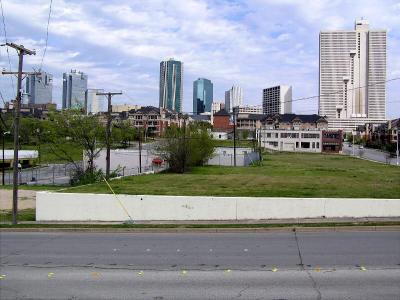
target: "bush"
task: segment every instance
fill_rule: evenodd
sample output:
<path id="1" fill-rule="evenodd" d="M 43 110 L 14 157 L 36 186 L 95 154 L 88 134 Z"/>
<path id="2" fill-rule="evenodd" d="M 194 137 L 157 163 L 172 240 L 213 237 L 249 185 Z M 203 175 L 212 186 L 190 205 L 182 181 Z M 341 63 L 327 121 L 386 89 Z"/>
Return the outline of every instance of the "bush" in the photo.
<path id="1" fill-rule="evenodd" d="M 169 127 L 166 132 L 163 140 L 159 145 L 157 149 L 163 159 L 167 161 L 169 165 L 170 171 L 178 173 L 183 173 L 195 166 L 201 166 L 205 164 L 212 155 L 214 151 L 214 142 L 204 126 L 193 124 L 184 128 L 179 128 L 175 126 Z"/>
<path id="2" fill-rule="evenodd" d="M 81 169 L 76 169 L 78 170 L 75 170 L 71 177 L 71 185 L 75 186 L 89 184 L 99 182 L 104 179 L 104 174 L 102 170 L 90 169 L 85 170 Z"/>

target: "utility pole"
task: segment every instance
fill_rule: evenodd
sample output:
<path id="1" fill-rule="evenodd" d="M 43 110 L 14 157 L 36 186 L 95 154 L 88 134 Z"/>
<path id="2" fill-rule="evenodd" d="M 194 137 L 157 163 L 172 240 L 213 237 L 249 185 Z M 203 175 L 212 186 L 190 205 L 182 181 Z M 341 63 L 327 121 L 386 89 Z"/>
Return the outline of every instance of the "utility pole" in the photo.
<path id="1" fill-rule="evenodd" d="M 397 158 L 396 163 L 398 167 L 399 165 L 399 135 L 400 137 L 399 132 L 399 126 L 397 126 L 397 151 L 396 149 Z"/>
<path id="2" fill-rule="evenodd" d="M 142 172 L 142 164 L 141 166 L 142 158 L 142 150 L 141 135 L 141 130 L 139 126 L 139 174 L 143 173 Z"/>
<path id="3" fill-rule="evenodd" d="M 18 211 L 18 162 L 19 140 L 19 132 L 20 110 L 22 94 L 22 74 L 32 74 L 22 71 L 23 65 L 23 55 L 36 55 L 36 52 L 34 50 L 30 50 L 26 48 L 22 45 L 17 45 L 13 43 L 8 43 L 1 45 L 14 48 L 17 52 L 19 57 L 18 72 L 2 72 L 3 75 L 18 75 L 17 86 L 17 93 L 16 100 L 14 106 L 14 146 L 13 169 L 13 196 L 12 219 L 12 224 L 16 225 L 18 221 L 17 219 Z M 41 74 L 39 73 L 32 73 L 35 74 Z"/>
<path id="4" fill-rule="evenodd" d="M 233 123 L 234 127 L 234 167 L 236 167 L 236 107 L 233 107 L 233 117 L 234 125 Z"/>
<path id="5" fill-rule="evenodd" d="M 107 96 L 108 100 L 107 120 L 106 131 L 106 179 L 109 179 L 110 173 L 110 159 L 111 129 L 111 123 L 112 119 L 111 115 L 112 109 L 111 100 L 112 96 L 116 95 L 120 95 L 123 93 L 121 92 L 108 92 L 106 93 L 96 93 L 96 95 L 102 95 Z"/>
<path id="6" fill-rule="evenodd" d="M 184 119 L 183 128 L 183 148 L 184 152 L 183 159 L 183 163 L 182 168 L 183 166 L 183 172 L 181 173 L 185 173 L 185 166 L 187 159 L 186 160 L 187 152 L 188 152 L 186 146 L 186 117 L 184 114 L 183 119 Z"/>

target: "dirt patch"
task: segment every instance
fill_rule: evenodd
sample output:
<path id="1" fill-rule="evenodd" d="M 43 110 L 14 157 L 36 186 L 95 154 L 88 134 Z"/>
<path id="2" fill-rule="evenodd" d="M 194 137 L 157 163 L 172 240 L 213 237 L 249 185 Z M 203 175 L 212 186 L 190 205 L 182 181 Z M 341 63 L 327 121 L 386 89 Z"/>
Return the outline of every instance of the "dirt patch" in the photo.
<path id="1" fill-rule="evenodd" d="M 38 191 L 28 190 L 19 190 L 18 193 L 18 200 L 19 198 L 18 205 L 18 209 L 28 209 L 32 208 L 33 209 L 35 208 L 36 200 L 36 192 Z M 8 190 L 0 189 L 0 210 L 11 210 L 12 208 L 12 190 Z"/>

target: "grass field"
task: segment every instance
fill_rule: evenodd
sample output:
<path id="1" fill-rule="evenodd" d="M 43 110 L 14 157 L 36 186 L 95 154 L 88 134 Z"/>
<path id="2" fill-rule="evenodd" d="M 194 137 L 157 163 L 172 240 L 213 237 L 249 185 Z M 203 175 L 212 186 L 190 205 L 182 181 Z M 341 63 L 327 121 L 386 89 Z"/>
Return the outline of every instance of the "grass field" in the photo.
<path id="1" fill-rule="evenodd" d="M 51 151 L 50 144 L 42 143 L 40 149 L 41 163 L 63 163 L 68 161 L 66 161 L 61 159 L 57 156 Z M 76 146 L 68 143 L 63 143 L 62 148 L 66 150 L 72 158 L 76 161 L 81 161 L 82 159 L 83 153 L 83 149 Z M 39 150 L 39 147 L 36 145 L 24 145 L 25 144 L 21 145 L 21 150 Z M 13 149 L 13 145 L 11 143 L 7 143 L 5 148 L 8 149 Z"/>
<path id="2" fill-rule="evenodd" d="M 400 167 L 380 164 L 340 155 L 285 153 L 265 154 L 262 166 L 239 167 L 235 168 L 213 166 L 199 167 L 186 174 L 176 174 L 166 173 L 125 178 L 120 180 L 111 181 L 110 184 L 116 193 L 127 194 L 182 195 L 237 196 L 252 196 L 259 197 L 263 196 L 280 197 L 344 197 L 361 198 L 365 197 L 376 198 L 400 198 Z M 112 193 L 104 182 L 91 185 L 69 188 L 62 192 Z"/>

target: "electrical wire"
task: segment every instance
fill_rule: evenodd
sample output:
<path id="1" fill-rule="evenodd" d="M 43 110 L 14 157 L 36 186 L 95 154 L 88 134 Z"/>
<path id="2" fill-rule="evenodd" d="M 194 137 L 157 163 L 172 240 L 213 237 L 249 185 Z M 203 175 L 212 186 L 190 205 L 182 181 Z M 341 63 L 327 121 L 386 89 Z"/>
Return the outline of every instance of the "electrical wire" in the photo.
<path id="1" fill-rule="evenodd" d="M 5 42 L 6 43 L 8 42 L 6 26 L 4 12 L 3 6 L 3 2 L 4 1 L 0 0 L 0 4 L 2 17 L 2 21 L 4 34 Z M 10 73 L 12 69 L 11 64 L 10 56 L 9 51 L 7 46 L 6 49 L 8 59 L 9 67 L 9 68 Z M 15 87 L 13 77 L 11 76 L 10 75 L 11 81 L 12 90 L 15 91 Z"/>
<path id="2" fill-rule="evenodd" d="M 52 0 L 50 0 L 49 11 L 47 23 L 46 32 L 45 46 L 44 51 L 42 56 L 40 65 L 39 72 L 41 72 L 43 64 L 44 59 L 46 54 L 48 44 L 49 28 L 50 21 L 51 17 L 52 9 Z"/>

